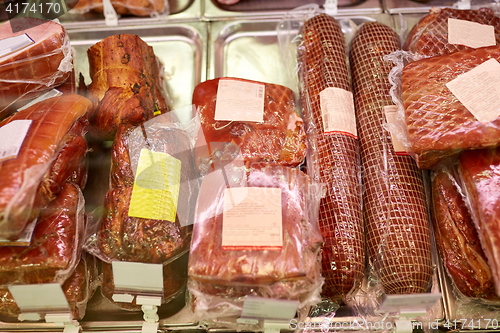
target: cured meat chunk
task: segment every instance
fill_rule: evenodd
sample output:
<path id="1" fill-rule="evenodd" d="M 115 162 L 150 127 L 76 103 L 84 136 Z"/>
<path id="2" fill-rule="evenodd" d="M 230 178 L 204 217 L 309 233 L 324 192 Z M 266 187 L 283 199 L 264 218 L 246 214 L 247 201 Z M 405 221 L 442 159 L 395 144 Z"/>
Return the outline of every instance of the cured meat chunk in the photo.
<path id="1" fill-rule="evenodd" d="M 470 21 L 486 25 L 490 25 L 494 27 L 494 32 L 497 44 L 500 44 L 500 18 L 496 17 L 492 9 L 484 8 L 476 10 L 464 10 L 449 8 L 432 8 L 429 14 L 423 17 L 411 30 L 405 42 L 404 49 L 416 54 L 418 57 L 429 57 L 446 54 L 469 49 L 469 47 L 458 44 L 450 44 L 448 41 L 448 19 L 451 18 L 462 20 Z"/>
<path id="2" fill-rule="evenodd" d="M 207 171 L 209 167 L 209 158 L 211 157 L 215 165 L 220 162 L 228 155 L 234 159 L 239 152 L 245 162 L 264 162 L 272 164 L 288 166 L 297 166 L 304 160 L 307 148 L 306 136 L 302 119 L 296 114 L 293 90 L 280 85 L 265 83 L 264 102 L 264 114 L 262 123 L 246 121 L 225 121 L 215 120 L 215 114 L 218 90 L 220 80 L 236 80 L 241 82 L 258 83 L 253 81 L 229 78 L 223 78 L 202 82 L 196 86 L 193 95 L 193 102 L 198 112 L 200 119 L 205 141 L 198 144 L 203 145 L 208 144 L 211 153 L 202 149 L 197 149 L 196 162 L 200 171 Z M 222 145 L 214 144 L 221 141 Z"/>
<path id="3" fill-rule="evenodd" d="M 162 87 L 161 63 L 156 57 L 151 46 L 135 35 L 122 34 L 108 37 L 89 48 L 87 52 L 89 62 L 90 74 L 92 81 L 88 89 L 88 97 L 93 101 L 93 107 L 89 114 L 90 127 L 89 132 L 94 137 L 102 139 L 112 139 L 121 123 L 133 127 L 153 118 L 155 111 L 166 112 L 168 108 L 166 94 Z"/>
<path id="4" fill-rule="evenodd" d="M 441 160 L 465 149 L 476 149 L 494 147 L 500 142 L 500 117 L 486 123 L 480 122 L 453 94 L 447 87 L 446 84 L 460 75 L 471 70 L 489 59 L 495 59 L 500 60 L 500 45 L 467 50 L 420 60 L 408 64 L 403 68 L 402 83 L 402 95 L 405 112 L 405 118 L 408 129 L 411 148 L 416 155 L 417 164 L 422 169 L 430 168 Z"/>
<path id="5" fill-rule="evenodd" d="M 460 159 L 459 168 L 465 184 L 471 204 L 480 241 L 492 273 L 496 294 L 500 296 L 500 193 L 500 148 L 492 148 L 483 150 L 466 151 L 460 154 Z"/>
<path id="6" fill-rule="evenodd" d="M 363 193 L 363 208 L 366 231 L 366 238 L 369 257 L 376 275 L 380 280 L 386 293 L 393 294 L 422 293 L 428 290 L 432 274 L 430 229 L 426 206 L 423 183 L 420 171 L 411 157 L 397 155 L 392 144 L 390 133 L 384 128 L 385 118 L 384 107 L 393 104 L 389 92 L 391 85 L 388 78 L 393 63 L 383 60 L 384 56 L 400 49 L 399 39 L 396 33 L 389 27 L 377 22 L 370 22 L 362 25 L 352 41 L 350 51 L 350 60 L 362 167 L 364 171 L 362 175 L 362 181 L 365 189 Z"/>
<path id="7" fill-rule="evenodd" d="M 69 77 L 73 67 L 71 49 L 68 35 L 63 26 L 53 21 L 45 21 L 34 18 L 25 17 L 11 19 L 0 25 L 0 39 L 26 34 L 32 39 L 34 43 L 16 52 L 0 57 L 0 118 L 4 116 L 7 111 L 5 108 L 14 102 L 37 97 L 38 95 L 64 83 Z"/>
<path id="8" fill-rule="evenodd" d="M 70 174 L 65 177 L 59 177 L 51 168 L 62 149 L 68 145 L 68 138 L 80 136 L 86 131 L 82 118 L 91 106 L 91 102 L 83 96 L 67 94 L 52 98 L 36 104 L 24 110 L 19 112 L 0 123 L 0 127 L 17 120 L 32 120 L 29 130 L 17 158 L 4 161 L 0 163 L 0 213 L 0 237 L 12 239 L 18 238 L 25 227 L 54 196 L 50 189 L 58 188 L 62 185 L 53 183 L 59 180 L 64 182 Z M 79 139 L 68 146 L 74 154 L 65 154 L 66 160 L 58 160 L 59 165 L 63 166 L 67 163 L 72 163 L 70 159 L 81 158 L 83 143 Z M 75 154 L 75 149 L 80 152 Z"/>
<path id="9" fill-rule="evenodd" d="M 433 175 L 432 184 L 433 220 L 437 244 L 444 264 L 449 275 L 462 294 L 469 297 L 476 297 L 490 299 L 495 297 L 492 273 L 481 246 L 471 215 L 463 198 L 457 181 L 450 171 L 441 166 Z"/>
<path id="10" fill-rule="evenodd" d="M 0 247 L 0 287 L 12 284 L 50 283 L 54 282 L 63 283 L 72 273 L 79 260 L 81 252 L 81 240 L 83 236 L 83 197 L 78 187 L 70 183 L 66 183 L 56 199 L 46 208 L 41 212 L 29 247 L 11 246 Z"/>
<path id="11" fill-rule="evenodd" d="M 209 174 L 204 178 L 198 198 L 188 268 L 188 287 L 196 299 L 201 311 L 214 311 L 214 316 L 220 309 L 215 300 L 220 299 L 223 304 L 239 304 L 231 308 L 230 312 L 242 305 L 242 297 L 246 295 L 304 301 L 316 292 L 319 296 L 321 278 L 320 274 L 319 253 L 322 239 L 317 223 L 317 207 L 314 203 L 316 195 L 311 190 L 309 177 L 297 169 L 285 167 L 264 165 L 249 169 L 230 165 L 225 168 L 227 183 L 221 169 Z M 268 243 L 263 242 L 258 246 L 233 246 L 225 242 L 223 234 L 226 227 L 224 207 L 226 200 L 233 200 L 232 194 L 225 194 L 226 188 L 254 188 L 262 197 L 276 189 L 280 189 L 281 218 L 282 224 L 282 245 L 280 249 L 263 249 Z"/>
<path id="12" fill-rule="evenodd" d="M 320 93 L 327 88 L 340 88 L 346 91 L 351 91 L 347 66 L 344 35 L 337 21 L 328 15 L 322 14 L 310 19 L 304 23 L 302 32 L 303 40 L 299 46 L 298 56 L 301 98 L 308 139 L 312 148 L 307 157 L 308 176 L 325 186 L 325 193 L 321 199 L 319 221 L 323 237 L 325 241 L 322 252 L 322 272 L 325 278 L 323 294 L 336 299 L 356 290 L 360 285 L 364 275 L 365 257 L 364 227 L 362 217 L 362 194 L 360 185 L 359 144 L 354 137 L 341 134 L 324 135 L 320 98 Z"/>

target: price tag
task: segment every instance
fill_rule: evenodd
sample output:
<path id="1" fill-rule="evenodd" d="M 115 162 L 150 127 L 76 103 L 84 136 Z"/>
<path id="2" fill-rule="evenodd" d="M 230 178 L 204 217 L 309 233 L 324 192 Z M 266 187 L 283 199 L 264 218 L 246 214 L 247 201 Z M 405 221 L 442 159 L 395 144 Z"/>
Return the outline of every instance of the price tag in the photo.
<path id="1" fill-rule="evenodd" d="M 0 162 L 11 159 L 17 158 L 18 154 L 27 134 L 31 124 L 33 120 L 15 120 L 1 127 L 0 128 Z"/>
<path id="2" fill-rule="evenodd" d="M 135 292 L 147 294 L 159 294 L 163 295 L 163 265 L 159 264 L 151 264 L 131 262 L 113 261 L 112 264 L 114 284 L 115 292 L 121 291 L 128 292 Z"/>
<path id="3" fill-rule="evenodd" d="M 448 42 L 451 44 L 455 44 L 464 45 L 468 47 L 475 48 L 490 46 L 496 45 L 494 27 L 490 25 L 486 25 L 471 21 L 448 18 Z"/>
<path id="4" fill-rule="evenodd" d="M 500 114 L 500 63 L 494 59 L 490 59 L 467 72 L 460 75 L 453 80 L 445 84 L 455 96 L 474 116 L 479 121 L 485 123 L 490 122 L 497 118 Z"/>
<path id="5" fill-rule="evenodd" d="M 24 312 L 37 312 L 41 313 L 54 312 L 70 312 L 69 305 L 61 287 L 58 283 L 51 283 L 47 284 L 19 285 L 12 285 L 8 287 L 9 290 L 21 311 Z"/>
<path id="6" fill-rule="evenodd" d="M 419 294 L 412 294 L 410 298 L 408 295 L 387 295 L 377 311 L 377 312 L 381 313 L 398 312 L 396 313 L 406 312 L 425 313 L 435 305 L 442 297 L 442 293 L 423 293 Z"/>
<path id="7" fill-rule="evenodd" d="M 35 219 L 27 225 L 23 231 L 23 233 L 19 239 L 13 241 L 1 238 L 0 239 L 0 247 L 5 246 L 29 246 L 31 243 L 32 236 L 38 219 Z"/>
<path id="8" fill-rule="evenodd" d="M 324 134 L 342 134 L 357 138 L 357 133 L 355 112 L 353 94 L 350 92 L 339 88 L 329 87 L 320 92 L 320 104 L 323 123 Z"/>
<path id="9" fill-rule="evenodd" d="M 16 36 L 12 37 L 3 39 L 0 40 L 0 57 L 2 57 L 18 51 L 34 43 L 34 41 L 26 34 Z"/>
<path id="10" fill-rule="evenodd" d="M 383 110 L 386 118 L 386 122 L 389 123 L 395 123 L 397 115 L 398 109 L 399 108 L 395 105 L 387 105 L 389 106 L 384 106 Z M 408 155 L 404 147 L 397 139 L 395 135 L 391 132 L 391 139 L 396 156 L 397 155 Z"/>
<path id="11" fill-rule="evenodd" d="M 175 222 L 180 185 L 181 161 L 165 153 L 151 151 L 147 149 L 142 149 L 140 155 L 129 208 L 129 216 L 131 216 L 148 219 L 165 220 Z"/>
<path id="12" fill-rule="evenodd" d="M 225 189 L 224 196 L 222 240 L 222 250 L 282 250 L 283 241 L 281 195 L 281 188 L 251 187 L 242 187 L 236 188 Z"/>
<path id="13" fill-rule="evenodd" d="M 214 119 L 218 121 L 234 121 L 263 122 L 264 106 L 265 84 L 227 79 L 219 79 Z"/>
<path id="14" fill-rule="evenodd" d="M 18 111 L 21 111 L 30 107 L 40 102 L 50 98 L 59 96 L 63 94 L 62 92 L 56 89 L 51 89 L 51 90 L 41 95 L 35 99 L 31 101 L 25 105 L 19 108 L 18 107 Z"/>
<path id="15" fill-rule="evenodd" d="M 241 317 L 262 318 L 282 319 L 289 320 L 294 318 L 299 305 L 298 301 L 275 299 L 259 297 L 247 296 L 244 301 Z"/>

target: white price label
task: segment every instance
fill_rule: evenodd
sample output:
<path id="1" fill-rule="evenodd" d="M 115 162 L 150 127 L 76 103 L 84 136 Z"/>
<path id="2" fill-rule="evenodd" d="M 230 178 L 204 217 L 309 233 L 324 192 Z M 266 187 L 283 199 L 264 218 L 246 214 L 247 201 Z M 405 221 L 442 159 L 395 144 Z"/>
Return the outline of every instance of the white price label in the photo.
<path id="1" fill-rule="evenodd" d="M 459 101 L 473 114 L 475 118 L 484 123 L 490 122 L 500 116 L 500 63 L 494 59 L 490 59 L 467 72 L 460 75 L 453 80 L 447 83 L 446 85 Z"/>
<path id="2" fill-rule="evenodd" d="M 442 293 L 422 293 L 418 294 L 412 294 L 410 298 L 408 295 L 387 295 L 385 299 L 380 306 L 377 312 L 395 312 L 416 311 L 420 311 L 425 312 L 433 307 L 442 297 Z"/>
<path id="3" fill-rule="evenodd" d="M 389 123 L 395 123 L 397 115 L 398 109 L 399 108 L 395 105 L 387 105 L 389 106 L 384 106 L 383 110 L 386 118 L 386 122 Z M 391 139 L 396 156 L 397 155 L 408 155 L 403 145 L 398 141 L 396 136 L 391 132 Z"/>
<path id="4" fill-rule="evenodd" d="M 298 301 L 275 299 L 259 297 L 247 296 L 244 301 L 241 317 L 262 318 L 282 319 L 289 320 L 294 318 L 299 305 Z"/>
<path id="5" fill-rule="evenodd" d="M 113 261 L 112 263 L 113 275 L 115 291 L 119 290 L 122 291 L 131 291 L 149 293 L 159 293 L 163 294 L 163 265 L 159 264 L 151 264 L 131 262 Z"/>
<path id="6" fill-rule="evenodd" d="M 222 242 L 222 250 L 281 250 L 283 243 L 281 194 L 281 188 L 249 187 L 235 188 L 225 189 L 224 196 Z"/>
<path id="7" fill-rule="evenodd" d="M 350 92 L 339 88 L 329 87 L 320 92 L 320 104 L 323 123 L 323 129 L 325 134 L 344 134 L 353 137 L 357 139 L 357 134 L 355 110 L 354 105 L 353 94 Z"/>
<path id="8" fill-rule="evenodd" d="M 18 51 L 34 43 L 34 41 L 26 34 L 16 36 L 12 37 L 3 39 L 0 40 L 0 57 L 2 57 Z"/>
<path id="9" fill-rule="evenodd" d="M 234 121 L 263 122 L 264 108 L 265 85 L 261 83 L 248 82 L 244 81 L 227 79 L 219 79 L 217 95 L 214 119 L 218 121 Z"/>
<path id="10" fill-rule="evenodd" d="M 14 120 L 0 128 L 0 162 L 10 159 L 17 158 L 17 156 L 25 139 L 31 124 L 33 120 Z"/>
<path id="11" fill-rule="evenodd" d="M 24 312 L 36 312 L 43 313 L 59 311 L 60 312 L 70 312 L 69 304 L 59 283 L 50 283 L 48 284 L 18 285 L 12 285 L 8 287 L 9 290 L 21 311 Z"/>
<path id="12" fill-rule="evenodd" d="M 471 21 L 448 18 L 448 42 L 451 44 L 458 44 L 473 48 L 486 47 L 496 45 L 494 27 L 490 25 L 486 25 Z"/>

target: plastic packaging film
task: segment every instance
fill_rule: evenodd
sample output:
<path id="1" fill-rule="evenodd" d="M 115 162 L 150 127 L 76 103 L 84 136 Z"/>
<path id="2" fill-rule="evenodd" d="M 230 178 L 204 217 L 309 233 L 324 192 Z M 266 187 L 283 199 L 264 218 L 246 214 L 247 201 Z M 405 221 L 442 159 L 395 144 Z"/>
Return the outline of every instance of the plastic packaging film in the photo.
<path id="1" fill-rule="evenodd" d="M 293 168 L 253 163 L 250 168 L 229 164 L 222 170 L 217 170 L 205 176 L 201 186 L 197 204 L 188 268 L 188 288 L 194 299 L 194 313 L 198 318 L 212 322 L 227 317 L 240 317 L 245 296 L 253 296 L 300 301 L 300 309 L 318 303 L 323 279 L 320 272 L 320 250 L 322 239 L 317 223 L 318 201 L 318 187 L 300 170 Z M 239 203 L 239 197 L 224 193 L 229 189 L 249 191 L 252 187 L 257 193 L 257 201 L 262 200 L 275 191 L 280 191 L 279 201 L 281 205 L 282 241 L 281 250 L 256 251 L 252 246 L 248 248 L 225 248 L 225 239 L 223 235 L 226 225 L 227 212 L 224 206 L 233 201 Z M 258 241 L 263 240 L 265 232 L 259 232 Z"/>
<path id="2" fill-rule="evenodd" d="M 307 157 L 307 173 L 314 181 L 324 184 L 324 191 L 320 202 L 319 223 L 325 243 L 322 250 L 322 272 L 325 278 L 323 295 L 339 302 L 349 294 L 354 293 L 359 287 L 364 276 L 365 262 L 365 252 L 364 229 L 362 217 L 362 196 L 359 161 L 359 143 L 354 137 L 342 134 L 324 135 L 320 97 L 320 93 L 327 88 L 339 88 L 346 92 L 351 92 L 347 66 L 344 36 L 338 23 L 330 16 L 320 14 L 306 21 L 301 30 L 301 38 L 298 49 L 298 66 L 301 101 L 310 148 Z"/>
<path id="3" fill-rule="evenodd" d="M 0 169 L 2 173 L 0 180 L 0 206 L 2 210 L 0 217 L 0 237 L 11 239 L 18 238 L 27 224 L 33 220 L 38 214 L 39 210 L 47 205 L 49 201 L 55 199 L 52 190 L 58 190 L 63 182 L 70 176 L 73 170 L 67 169 L 65 164 L 71 165 L 70 160 L 76 157 L 82 158 L 86 150 L 81 148 L 86 143 L 80 139 L 87 129 L 82 117 L 91 106 L 91 102 L 82 96 L 69 94 L 49 99 L 17 113 L 0 123 L 0 127 L 4 126 L 17 120 L 32 120 L 31 125 L 17 158 L 4 161 L 0 163 Z"/>
<path id="4" fill-rule="evenodd" d="M 93 82 L 89 85 L 87 94 L 93 103 L 93 107 L 89 113 L 89 132 L 94 138 L 112 140 L 118 128 L 122 123 L 134 127 L 152 118 L 157 113 L 164 113 L 171 110 L 171 102 L 164 86 L 163 66 L 154 53 L 153 48 L 136 35 L 123 34 L 110 36 L 97 43 L 88 49 L 87 54 L 89 62 L 90 76 Z"/>
<path id="5" fill-rule="evenodd" d="M 142 16 L 140 17 L 148 16 L 152 17 L 165 16 L 169 15 L 169 5 L 168 0 L 111 0 L 111 3 L 117 14 L 125 15 Z M 85 13 L 91 11 L 103 13 L 103 0 L 79 0 L 75 7 L 71 11 L 78 13 Z"/>
<path id="6" fill-rule="evenodd" d="M 233 78 L 223 78 L 219 79 L 209 80 L 197 85 L 193 94 L 193 104 L 196 108 L 201 125 L 202 135 L 198 136 L 195 153 L 196 163 L 199 171 L 203 174 L 220 167 L 237 158 L 249 163 L 258 162 L 264 162 L 271 164 L 289 166 L 299 166 L 305 158 L 307 147 L 306 136 L 302 119 L 297 115 L 293 92 L 288 88 L 280 85 Z M 263 90 L 264 103 L 263 122 L 223 120 L 215 120 L 216 104 L 218 99 L 219 83 L 224 80 L 229 83 L 244 84 L 253 84 L 261 86 Z"/>
<path id="7" fill-rule="evenodd" d="M 68 34 L 63 27 L 56 21 L 45 21 L 26 17 L 9 20 L 0 26 L 0 35 L 4 38 L 27 34 L 33 43 L 18 51 L 0 57 L 0 119 L 14 111 L 19 102 L 34 98 L 51 89 L 64 83 L 68 78 L 73 68 L 72 60 L 73 58 Z"/>
<path id="8" fill-rule="evenodd" d="M 397 155 L 393 147 L 390 134 L 384 127 L 385 120 L 384 107 L 393 104 L 389 94 L 390 84 L 387 78 L 392 66 L 391 62 L 385 61 L 382 57 L 399 49 L 400 45 L 398 35 L 390 28 L 378 22 L 368 22 L 361 26 L 351 43 L 350 60 L 359 139 L 362 171 L 362 179 L 364 187 L 363 198 L 363 206 L 368 254 L 375 278 L 381 282 L 385 293 L 395 294 L 423 293 L 428 290 L 433 272 L 431 260 L 431 237 L 422 176 L 414 160 L 409 156 Z"/>

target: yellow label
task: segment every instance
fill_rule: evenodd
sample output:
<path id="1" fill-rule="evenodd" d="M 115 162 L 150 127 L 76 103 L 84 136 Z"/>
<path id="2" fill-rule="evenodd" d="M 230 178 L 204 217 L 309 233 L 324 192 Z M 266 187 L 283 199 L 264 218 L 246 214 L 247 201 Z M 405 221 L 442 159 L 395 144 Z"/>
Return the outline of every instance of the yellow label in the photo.
<path id="1" fill-rule="evenodd" d="M 154 116 L 156 116 L 161 114 L 161 109 L 160 111 L 159 107 L 157 103 L 155 103 L 155 107 Z"/>
<path id="2" fill-rule="evenodd" d="M 180 185 L 181 161 L 165 153 L 155 152 L 146 149 L 142 149 L 139 159 L 129 210 L 129 216 L 150 219 L 175 221 Z"/>

